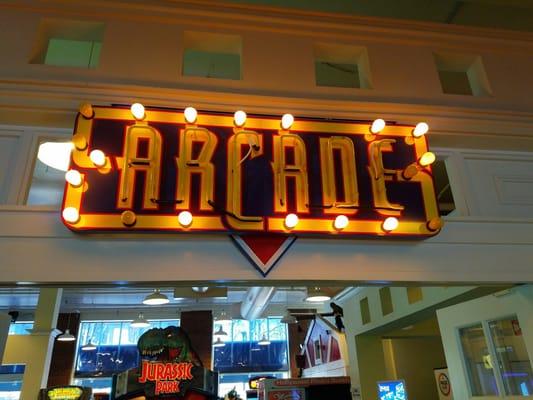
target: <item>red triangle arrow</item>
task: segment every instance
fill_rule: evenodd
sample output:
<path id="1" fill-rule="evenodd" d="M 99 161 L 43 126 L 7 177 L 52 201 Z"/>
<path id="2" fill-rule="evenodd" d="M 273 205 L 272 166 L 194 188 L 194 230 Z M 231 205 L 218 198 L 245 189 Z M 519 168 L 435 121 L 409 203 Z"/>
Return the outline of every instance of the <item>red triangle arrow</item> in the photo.
<path id="1" fill-rule="evenodd" d="M 294 242 L 297 238 L 294 236 L 284 236 L 263 234 L 259 235 L 252 234 L 243 236 L 235 235 L 230 236 L 236 245 L 246 257 L 263 276 L 266 276 L 284 254 Z"/>

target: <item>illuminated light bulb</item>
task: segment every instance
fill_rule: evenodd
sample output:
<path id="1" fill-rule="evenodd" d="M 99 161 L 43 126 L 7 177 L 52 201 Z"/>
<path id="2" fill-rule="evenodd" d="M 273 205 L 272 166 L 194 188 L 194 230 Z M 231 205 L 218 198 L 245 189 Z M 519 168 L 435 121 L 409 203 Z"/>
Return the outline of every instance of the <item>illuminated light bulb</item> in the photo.
<path id="1" fill-rule="evenodd" d="M 64 220 L 70 223 L 74 223 L 78 222 L 79 218 L 79 213 L 77 209 L 73 207 L 67 207 L 63 210 L 62 215 Z"/>
<path id="2" fill-rule="evenodd" d="M 288 214 L 285 219 L 285 224 L 286 228 L 291 229 L 293 229 L 298 224 L 299 220 L 298 216 L 296 214 L 292 213 L 290 214 Z"/>
<path id="3" fill-rule="evenodd" d="M 234 123 L 237 127 L 241 127 L 244 126 L 245 122 L 246 122 L 247 116 L 245 112 L 241 110 L 237 111 L 236 111 L 234 115 Z"/>
<path id="4" fill-rule="evenodd" d="M 349 218 L 344 215 L 339 215 L 335 218 L 334 223 L 334 228 L 338 230 L 341 230 L 347 227 L 349 223 Z"/>
<path id="5" fill-rule="evenodd" d="M 425 152 L 420 158 L 418 162 L 421 166 L 425 167 L 430 165 L 435 162 L 436 158 L 435 154 L 431 152 Z"/>
<path id="6" fill-rule="evenodd" d="M 39 145 L 38 154 L 37 156 L 40 161 L 46 165 L 55 169 L 63 171 L 67 171 L 69 167 L 70 161 L 70 157 L 73 146 L 73 142 L 45 142 Z"/>
<path id="7" fill-rule="evenodd" d="M 91 151 L 89 157 L 92 162 L 97 166 L 99 167 L 103 167 L 106 163 L 106 159 L 105 154 L 100 150 L 96 149 Z"/>
<path id="8" fill-rule="evenodd" d="M 82 177 L 78 170 L 70 169 L 72 170 L 67 171 L 65 175 L 65 178 L 67 182 L 71 185 L 75 187 L 79 187 L 82 183 Z"/>
<path id="9" fill-rule="evenodd" d="M 387 232 L 390 232 L 398 228 L 399 224 L 399 222 L 397 218 L 393 217 L 389 217 L 385 219 L 382 224 L 382 229 Z"/>
<path id="10" fill-rule="evenodd" d="M 136 103 L 132 104 L 130 109 L 133 116 L 136 120 L 143 120 L 145 117 L 145 109 L 143 105 L 139 103 Z"/>
<path id="11" fill-rule="evenodd" d="M 294 119 L 293 115 L 289 114 L 284 114 L 282 117 L 281 121 L 281 125 L 282 129 L 287 130 L 289 130 L 293 124 L 294 123 Z"/>
<path id="12" fill-rule="evenodd" d="M 422 136 L 424 135 L 428 132 L 429 128 L 428 124 L 424 122 L 421 122 L 417 124 L 412 132 L 412 135 L 417 138 Z"/>
<path id="13" fill-rule="evenodd" d="M 380 132 L 385 128 L 386 124 L 384 120 L 382 119 L 376 119 L 372 124 L 370 129 L 371 133 L 376 134 Z"/>
<path id="14" fill-rule="evenodd" d="M 192 222 L 193 218 L 192 214 L 188 211 L 183 211 L 179 213 L 178 217 L 178 221 L 180 224 L 181 225 L 185 227 L 189 226 Z"/>
<path id="15" fill-rule="evenodd" d="M 186 122 L 192 124 L 196 122 L 198 113 L 196 109 L 192 107 L 186 107 L 184 111 L 184 115 Z"/>

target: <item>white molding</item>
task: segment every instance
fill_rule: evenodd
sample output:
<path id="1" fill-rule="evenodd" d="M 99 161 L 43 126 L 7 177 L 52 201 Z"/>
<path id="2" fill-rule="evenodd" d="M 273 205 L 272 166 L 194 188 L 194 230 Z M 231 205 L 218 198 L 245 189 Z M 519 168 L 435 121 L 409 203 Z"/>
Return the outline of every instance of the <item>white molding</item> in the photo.
<path id="1" fill-rule="evenodd" d="M 483 28 L 439 23 L 353 15 L 345 13 L 333 13 L 247 4 L 239 4 L 227 1 L 205 0 L 150 0 L 137 5 L 123 0 L 117 1 L 93 0 L 89 10 L 84 0 L 72 0 L 67 2 L 59 0 L 48 1 L 44 3 L 34 0 L 20 0 L 12 3 L 2 4 L 1 8 L 46 14 L 58 13 L 64 16 L 81 17 L 103 20 L 116 19 L 134 21 L 144 21 L 148 18 L 152 21 L 168 24 L 188 24 L 204 26 L 207 22 L 220 29 L 234 28 L 270 32 L 279 32 L 326 37 L 363 37 L 368 40 L 379 41 L 385 36 L 393 36 L 396 43 L 439 45 L 443 42 L 455 42 L 455 46 L 475 48 L 489 48 L 494 51 L 507 45 L 512 47 L 516 50 L 533 47 L 533 33 L 524 31 L 516 32 L 511 30 Z"/>

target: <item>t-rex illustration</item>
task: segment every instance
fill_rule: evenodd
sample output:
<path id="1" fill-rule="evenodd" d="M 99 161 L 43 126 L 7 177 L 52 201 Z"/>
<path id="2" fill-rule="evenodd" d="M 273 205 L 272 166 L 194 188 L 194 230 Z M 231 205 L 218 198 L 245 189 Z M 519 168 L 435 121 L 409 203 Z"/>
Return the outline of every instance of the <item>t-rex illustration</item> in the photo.
<path id="1" fill-rule="evenodd" d="M 177 363 L 184 362 L 190 362 L 196 366 L 203 366 L 201 361 L 196 352 L 192 349 L 190 340 L 187 334 L 179 327 L 172 326 L 164 328 L 153 328 L 144 333 L 139 339 L 137 345 L 142 358 L 152 360 L 150 361 L 173 362 Z"/>

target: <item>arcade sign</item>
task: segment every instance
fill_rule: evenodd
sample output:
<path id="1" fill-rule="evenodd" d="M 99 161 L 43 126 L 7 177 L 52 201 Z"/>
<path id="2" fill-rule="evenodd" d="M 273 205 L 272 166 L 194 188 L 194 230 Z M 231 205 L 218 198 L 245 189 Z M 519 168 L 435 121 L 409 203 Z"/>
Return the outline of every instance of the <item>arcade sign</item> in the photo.
<path id="1" fill-rule="evenodd" d="M 198 112 L 190 107 L 184 110 L 146 109 L 137 102 L 132 107 L 83 105 L 76 119 L 70 169 L 67 173 L 62 216 L 67 227 L 76 232 L 112 231 L 151 231 L 185 233 L 218 232 L 230 234 L 236 242 L 253 247 L 252 241 L 277 237 L 278 251 L 289 237 L 293 243 L 295 236 L 350 237 L 428 237 L 436 234 L 441 227 L 431 168 L 435 155 L 428 151 L 426 136 L 427 125 L 407 126 L 385 123 L 382 119 L 373 122 L 296 119 L 287 113 L 281 118 L 269 116 L 247 116 L 242 110 L 235 113 Z M 266 260 L 259 254 L 260 261 Z"/>

